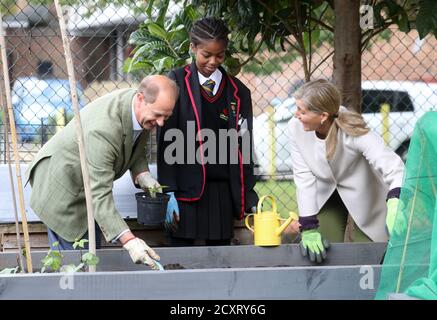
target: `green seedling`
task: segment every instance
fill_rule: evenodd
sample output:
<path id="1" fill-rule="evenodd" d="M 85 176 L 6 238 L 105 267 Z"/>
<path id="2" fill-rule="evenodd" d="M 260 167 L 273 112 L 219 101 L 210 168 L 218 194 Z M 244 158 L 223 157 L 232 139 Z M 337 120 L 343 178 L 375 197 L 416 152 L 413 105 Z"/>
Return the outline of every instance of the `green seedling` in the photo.
<path id="1" fill-rule="evenodd" d="M 167 188 L 167 186 L 160 186 L 158 187 L 154 186 L 152 187 L 148 187 L 148 191 L 151 198 L 156 198 L 156 194 L 158 193 L 162 193 L 164 188 Z"/>
<path id="2" fill-rule="evenodd" d="M 6 268 L 1 270 L 0 273 L 1 274 L 14 274 L 19 273 L 20 267 L 18 266 L 14 268 Z"/>
<path id="3" fill-rule="evenodd" d="M 92 265 L 97 265 L 99 262 L 99 258 L 95 255 L 91 253 L 87 252 L 82 255 L 82 251 L 85 247 L 85 244 L 88 243 L 88 239 L 76 239 L 73 244 L 73 248 L 75 249 L 79 248 L 80 254 L 80 261 L 78 265 L 73 264 L 63 265 L 63 256 L 59 247 L 59 242 L 54 242 L 51 247 L 56 247 L 59 249 L 57 251 L 49 249 L 46 256 L 41 261 L 43 265 L 41 273 L 47 272 L 45 271 L 50 270 L 53 272 L 83 272 L 87 271 L 88 267 Z"/>

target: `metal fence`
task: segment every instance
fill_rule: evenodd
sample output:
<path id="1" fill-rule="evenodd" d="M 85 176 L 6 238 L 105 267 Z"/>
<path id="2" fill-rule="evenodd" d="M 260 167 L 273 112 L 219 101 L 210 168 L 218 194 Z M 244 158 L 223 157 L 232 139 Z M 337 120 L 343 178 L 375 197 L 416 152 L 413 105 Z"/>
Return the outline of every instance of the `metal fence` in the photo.
<path id="1" fill-rule="evenodd" d="M 54 6 L 29 5 L 24 1 L 19 1 L 11 8 L 2 7 L 6 35 L 8 62 L 21 161 L 30 162 L 42 145 L 72 118 L 72 110 L 61 36 Z M 394 28 L 386 31 L 386 37 L 372 40 L 368 49 L 362 54 L 363 113 L 371 128 L 381 134 L 388 145 L 404 157 L 415 122 L 424 112 L 437 107 L 437 80 L 436 53 L 437 41 L 431 35 L 421 41 L 415 31 L 405 34 Z M 293 90 L 302 83 L 304 76 L 301 60 L 291 53 L 265 51 L 256 57 L 261 63 L 249 63 L 238 76 L 251 90 L 255 118 L 254 122 L 255 150 L 260 178 L 257 189 L 262 194 L 273 194 L 279 199 L 279 211 L 296 210 L 294 188 L 291 179 L 291 167 L 286 126 L 294 111 Z M 134 87 L 138 84 L 136 77 L 123 71 L 123 63 L 131 54 L 133 48 L 128 41 L 130 34 L 137 29 L 146 16 L 140 12 L 112 5 L 90 12 L 84 0 L 83 5 L 70 6 L 66 12 L 81 106 L 117 88 Z M 331 78 L 333 70 L 332 55 L 333 47 L 327 42 L 316 50 L 312 57 L 312 66 L 318 66 L 311 78 Z M 0 146 L 0 162 L 6 163 L 5 138 L 1 119 Z M 155 161 L 153 135 L 150 140 L 149 161 Z"/>

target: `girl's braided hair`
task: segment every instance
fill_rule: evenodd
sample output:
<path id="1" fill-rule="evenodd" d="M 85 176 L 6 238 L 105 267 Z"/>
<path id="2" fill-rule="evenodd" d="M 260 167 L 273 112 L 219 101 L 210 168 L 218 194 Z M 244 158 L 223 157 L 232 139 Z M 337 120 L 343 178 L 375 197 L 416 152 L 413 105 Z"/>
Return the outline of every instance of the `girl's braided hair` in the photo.
<path id="1" fill-rule="evenodd" d="M 211 17 L 207 17 L 202 19 L 198 20 L 194 23 L 190 32 L 190 40 L 193 45 L 196 46 L 204 42 L 212 40 L 218 41 L 222 41 L 227 47 L 228 43 L 228 38 L 229 30 L 223 21 L 223 20 L 217 18 Z"/>

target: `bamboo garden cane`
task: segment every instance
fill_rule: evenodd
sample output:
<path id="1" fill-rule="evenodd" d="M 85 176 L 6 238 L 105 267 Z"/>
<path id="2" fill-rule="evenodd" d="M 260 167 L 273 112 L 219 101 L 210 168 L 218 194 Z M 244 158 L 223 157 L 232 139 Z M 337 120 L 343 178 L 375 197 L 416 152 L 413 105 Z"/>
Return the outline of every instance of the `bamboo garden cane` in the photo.
<path id="1" fill-rule="evenodd" d="M 6 114 L 6 107 L 3 98 L 3 94 L 0 88 L 0 103 L 2 107 L 2 117 L 4 120 L 4 131 L 6 162 L 7 160 L 9 174 L 10 184 L 12 196 L 12 200 L 14 211 L 15 227 L 17 240 L 18 252 L 18 257 L 20 269 L 24 272 L 24 266 L 22 258 L 22 252 L 20 231 L 16 197 L 13 176 L 11 160 L 10 156 L 9 135 L 9 127 L 8 120 Z"/>
<path id="2" fill-rule="evenodd" d="M 19 160 L 19 156 L 17 144 L 17 137 L 15 124 L 15 120 L 12 107 L 10 84 L 8 65 L 7 61 L 6 46 L 5 35 L 3 25 L 3 18 L 0 13 L 0 42 L 3 71 L 4 84 L 6 100 L 8 108 L 9 122 L 12 136 L 12 140 L 16 170 L 17 184 L 18 188 L 20 209 L 22 221 L 22 226 L 23 230 L 25 247 L 27 270 L 29 273 L 33 273 L 32 260 L 30 250 L 30 244 L 28 228 L 26 215 L 22 181 L 21 176 L 21 170 Z"/>
<path id="3" fill-rule="evenodd" d="M 86 150 L 84 144 L 84 139 L 79 110 L 77 95 L 77 90 L 73 64 L 71 54 L 69 41 L 66 30 L 66 25 L 61 6 L 58 0 L 54 0 L 55 5 L 58 17 L 66 61 L 68 76 L 70 85 L 71 95 L 75 117 L 74 118 L 76 126 L 76 131 L 79 149 L 81 167 L 83 179 L 86 202 L 88 223 L 89 252 L 96 256 L 95 222 L 93 211 L 91 190 L 90 189 L 90 182 L 87 164 Z M 96 272 L 96 266 L 89 266 L 89 272 Z"/>

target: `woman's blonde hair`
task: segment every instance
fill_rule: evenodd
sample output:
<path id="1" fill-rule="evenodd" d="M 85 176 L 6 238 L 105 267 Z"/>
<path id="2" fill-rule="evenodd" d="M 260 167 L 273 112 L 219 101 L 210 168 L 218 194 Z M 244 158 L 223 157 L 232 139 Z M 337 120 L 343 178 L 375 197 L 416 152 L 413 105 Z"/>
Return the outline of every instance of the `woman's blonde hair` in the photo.
<path id="1" fill-rule="evenodd" d="M 309 111 L 321 114 L 326 112 L 333 121 L 326 138 L 326 156 L 328 160 L 332 159 L 335 153 L 337 142 L 337 138 L 338 130 L 340 129 L 350 136 L 360 136 L 369 132 L 369 129 L 361 114 L 351 111 L 340 111 L 341 97 L 340 93 L 336 86 L 324 79 L 318 79 L 306 83 L 299 88 L 294 94 L 295 99 L 301 100 Z"/>

